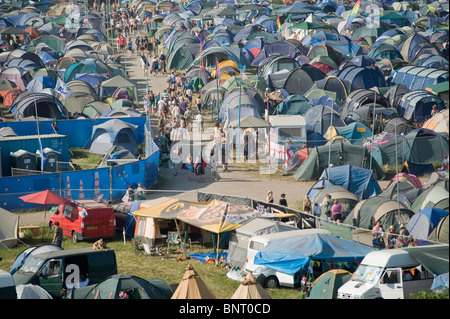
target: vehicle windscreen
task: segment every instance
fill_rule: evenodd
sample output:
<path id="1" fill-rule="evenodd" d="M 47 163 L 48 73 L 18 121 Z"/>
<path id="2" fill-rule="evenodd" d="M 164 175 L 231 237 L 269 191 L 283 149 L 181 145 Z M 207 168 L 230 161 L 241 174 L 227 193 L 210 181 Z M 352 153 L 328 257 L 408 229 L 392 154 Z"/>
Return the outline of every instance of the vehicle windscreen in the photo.
<path id="1" fill-rule="evenodd" d="M 38 271 L 44 262 L 44 260 L 39 258 L 33 257 L 35 256 L 30 256 L 26 261 L 24 265 L 20 268 L 19 272 L 35 273 Z"/>
<path id="2" fill-rule="evenodd" d="M 357 281 L 368 283 L 376 283 L 381 275 L 383 268 L 381 267 L 366 265 L 360 264 L 354 273 L 353 276 L 352 280 Z"/>

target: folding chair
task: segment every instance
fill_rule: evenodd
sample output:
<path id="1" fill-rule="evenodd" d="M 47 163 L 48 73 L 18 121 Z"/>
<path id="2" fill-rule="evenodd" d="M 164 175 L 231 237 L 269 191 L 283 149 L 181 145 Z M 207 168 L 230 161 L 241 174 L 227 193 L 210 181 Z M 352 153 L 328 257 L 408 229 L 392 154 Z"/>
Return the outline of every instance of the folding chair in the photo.
<path id="1" fill-rule="evenodd" d="M 168 243 L 167 249 L 169 252 L 170 245 L 175 245 L 179 246 L 179 245 L 181 242 L 180 238 L 179 240 L 178 232 L 174 231 L 169 231 L 167 237 L 167 245 Z"/>
<path id="2" fill-rule="evenodd" d="M 192 246 L 193 243 L 200 244 L 203 250 L 203 242 L 202 235 L 197 233 L 189 233 L 188 236 L 188 241 L 189 247 L 193 247 Z"/>

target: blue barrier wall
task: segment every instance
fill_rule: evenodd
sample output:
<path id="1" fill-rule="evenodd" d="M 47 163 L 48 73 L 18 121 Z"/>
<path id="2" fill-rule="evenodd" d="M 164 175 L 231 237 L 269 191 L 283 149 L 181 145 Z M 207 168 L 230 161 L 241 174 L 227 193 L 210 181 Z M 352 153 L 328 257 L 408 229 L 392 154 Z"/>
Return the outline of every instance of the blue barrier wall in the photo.
<path id="1" fill-rule="evenodd" d="M 83 181 L 83 192 L 86 199 L 91 199 L 94 197 L 96 172 L 99 179 L 99 188 L 105 199 L 111 199 L 118 202 L 124 194 L 128 185 L 132 185 L 135 189 L 140 181 L 148 190 L 156 181 L 158 176 L 159 154 L 159 150 L 146 159 L 126 164 L 116 166 L 97 169 L 56 173 L 15 177 L 8 177 L 0 178 L 0 207 L 11 211 L 16 210 L 38 207 L 42 208 L 42 206 L 23 202 L 19 197 L 48 189 L 63 196 L 67 196 L 68 191 L 67 178 L 69 178 L 71 199 L 79 199 L 80 193 L 80 181 Z"/>
<path id="2" fill-rule="evenodd" d="M 82 148 L 90 148 L 92 131 L 93 126 L 101 124 L 114 118 L 100 118 L 98 119 L 87 119 L 65 120 L 58 121 L 56 133 L 68 136 L 68 142 L 69 148 L 79 147 Z M 0 128 L 5 127 L 9 127 L 20 136 L 27 135 L 38 135 L 36 122 L 32 121 L 24 121 L 22 122 L 0 122 Z M 119 117 L 120 120 L 138 126 L 138 128 L 134 132 L 138 143 L 144 142 L 144 124 L 146 121 L 146 117 Z M 40 134 L 54 134 L 55 132 L 52 127 L 52 121 L 39 121 L 39 130 Z"/>

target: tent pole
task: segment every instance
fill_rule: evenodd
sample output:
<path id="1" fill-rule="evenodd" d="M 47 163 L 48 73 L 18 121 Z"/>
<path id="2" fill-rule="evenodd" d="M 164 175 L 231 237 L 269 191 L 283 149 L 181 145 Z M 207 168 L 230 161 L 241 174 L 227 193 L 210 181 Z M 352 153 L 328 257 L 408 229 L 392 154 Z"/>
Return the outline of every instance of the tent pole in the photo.
<path id="1" fill-rule="evenodd" d="M 175 219 L 174 219 L 177 231 L 178 236 L 180 240 L 181 243 L 181 236 L 179 228 L 176 217 Z M 184 246 L 181 247 L 182 254 L 183 256 L 185 255 Z"/>
<path id="2" fill-rule="evenodd" d="M 216 260 L 218 263 L 219 259 L 219 249 L 220 237 L 220 233 L 217 233 L 217 241 L 216 256 Z"/>
<path id="3" fill-rule="evenodd" d="M 372 132 L 372 140 L 374 136 L 375 125 L 376 113 L 376 98 L 377 96 L 375 91 L 374 93 L 375 95 L 373 109 L 373 115 Z M 371 158 L 370 156 L 370 162 L 369 169 L 372 170 L 372 158 L 373 146 L 370 151 Z"/>

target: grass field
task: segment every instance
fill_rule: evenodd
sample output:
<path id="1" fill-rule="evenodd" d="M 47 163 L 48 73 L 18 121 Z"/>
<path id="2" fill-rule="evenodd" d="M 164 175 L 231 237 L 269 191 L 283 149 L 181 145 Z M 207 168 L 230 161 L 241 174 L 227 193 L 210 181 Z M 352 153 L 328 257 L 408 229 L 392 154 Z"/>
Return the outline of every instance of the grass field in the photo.
<path id="1" fill-rule="evenodd" d="M 203 263 L 193 259 L 189 259 L 182 261 L 176 261 L 183 255 L 174 250 L 170 254 L 166 254 L 162 256 L 157 255 L 153 256 L 135 253 L 133 243 L 129 237 L 124 245 L 123 236 L 118 234 L 114 239 L 107 240 L 107 247 L 115 250 L 118 267 L 118 273 L 125 273 L 141 277 L 145 279 L 160 278 L 164 280 L 175 290 L 182 278 L 188 263 L 192 265 L 200 277 L 215 296 L 220 299 L 229 299 L 237 289 L 240 283 L 234 280 L 227 278 L 228 269 L 222 269 L 212 264 Z M 0 261 L 0 269 L 10 271 L 12 265 L 17 255 L 28 247 L 24 245 L 19 245 L 11 249 L 4 248 L 0 249 L 0 256 L 3 260 Z M 297 299 L 301 298 L 301 292 L 297 289 L 279 288 L 281 289 L 267 289 L 269 295 L 274 299 Z M 44 235 L 44 240 L 27 235 L 23 240 L 27 245 L 34 246 L 51 242 L 52 234 L 47 231 Z M 68 249 L 92 246 L 93 241 L 81 242 L 73 244 L 70 238 L 65 238 L 62 247 Z M 193 247 L 188 249 L 186 253 L 213 252 L 212 248 L 205 247 L 202 251 L 200 246 L 193 245 Z"/>

